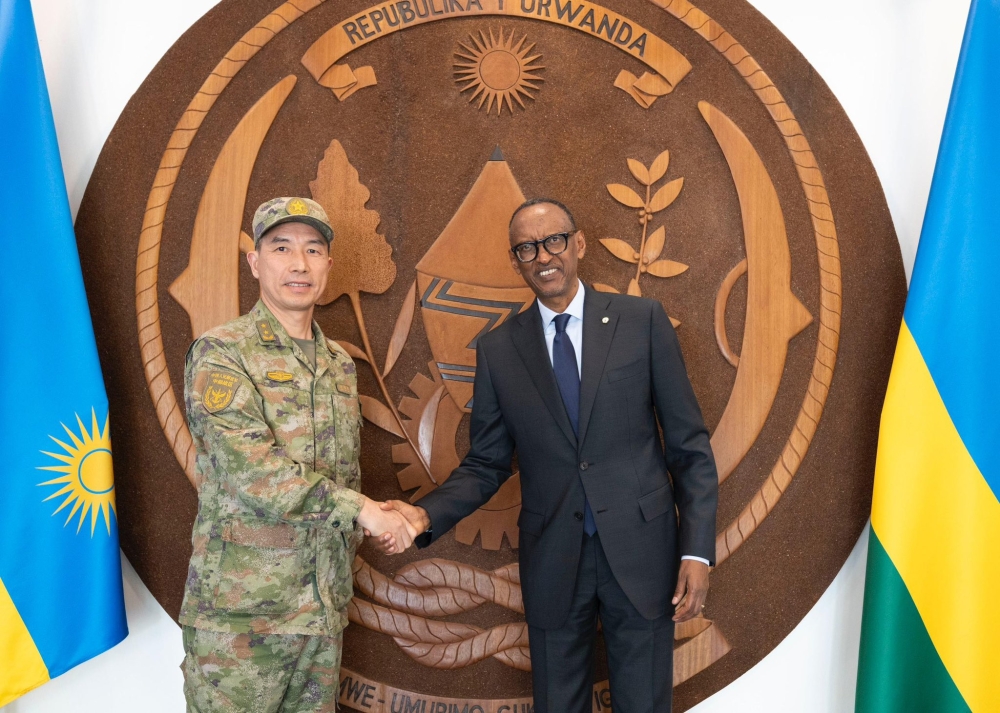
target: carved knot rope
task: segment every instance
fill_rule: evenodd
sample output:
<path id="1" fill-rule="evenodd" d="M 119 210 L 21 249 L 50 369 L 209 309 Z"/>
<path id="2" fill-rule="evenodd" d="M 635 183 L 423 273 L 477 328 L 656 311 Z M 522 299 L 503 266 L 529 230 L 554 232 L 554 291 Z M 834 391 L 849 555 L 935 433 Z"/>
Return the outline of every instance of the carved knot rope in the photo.
<path id="1" fill-rule="evenodd" d="M 462 668 L 491 657 L 518 670 L 531 671 L 527 626 L 524 622 L 504 624 L 485 630 L 468 624 L 439 621 L 428 617 L 460 614 L 490 602 L 523 615 L 518 564 L 510 564 L 490 572 L 463 563 L 437 558 L 420 561 L 404 566 L 392 580 L 372 567 L 359 556 L 355 558 L 353 568 L 355 591 L 373 600 L 353 599 L 347 608 L 350 621 L 392 637 L 400 648 L 421 664 L 438 669 Z M 686 680 L 728 652 L 731 647 L 711 620 L 697 618 L 675 626 L 675 640 L 688 640 L 675 649 L 674 685 Z"/>
<path id="2" fill-rule="evenodd" d="M 374 603 L 356 598 L 349 604 L 348 613 L 350 621 L 391 636 L 402 650 L 423 665 L 441 669 L 461 668 L 491 657 L 518 670 L 531 671 L 527 627 L 523 622 L 499 625 L 486 630 L 467 624 L 439 621 L 427 617 L 452 615 L 475 609 L 488 601 L 523 615 L 518 565 L 513 564 L 488 572 L 463 563 L 440 559 L 429 559 L 407 565 L 391 580 L 357 556 L 353 567 L 355 590 L 372 599 Z"/>

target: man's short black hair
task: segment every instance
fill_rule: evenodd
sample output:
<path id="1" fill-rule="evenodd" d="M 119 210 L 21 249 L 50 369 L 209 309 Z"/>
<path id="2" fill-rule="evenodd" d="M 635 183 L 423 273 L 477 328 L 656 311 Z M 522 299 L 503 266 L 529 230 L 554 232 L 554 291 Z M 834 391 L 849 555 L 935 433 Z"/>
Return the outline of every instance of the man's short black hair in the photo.
<path id="1" fill-rule="evenodd" d="M 520 205 L 514 212 L 509 222 L 508 231 L 512 225 L 514 220 L 519 213 L 528 208 L 535 205 L 546 204 L 552 205 L 558 208 L 564 213 L 568 220 L 573 231 L 577 229 L 574 217 L 568 208 L 561 202 L 555 199 L 543 197 L 528 199 Z"/>

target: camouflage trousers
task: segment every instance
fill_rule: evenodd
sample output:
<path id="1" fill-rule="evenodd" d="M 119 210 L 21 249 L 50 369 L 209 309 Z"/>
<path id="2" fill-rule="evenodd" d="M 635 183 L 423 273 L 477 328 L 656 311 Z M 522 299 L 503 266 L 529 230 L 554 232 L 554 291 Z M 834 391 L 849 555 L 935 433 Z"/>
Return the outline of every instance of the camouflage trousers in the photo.
<path id="1" fill-rule="evenodd" d="M 342 634 L 332 637 L 296 635 L 235 634 L 183 627 L 184 660 L 181 666 L 184 676 L 184 690 L 188 713 L 323 713 L 337 711 L 338 683 L 342 649 Z"/>

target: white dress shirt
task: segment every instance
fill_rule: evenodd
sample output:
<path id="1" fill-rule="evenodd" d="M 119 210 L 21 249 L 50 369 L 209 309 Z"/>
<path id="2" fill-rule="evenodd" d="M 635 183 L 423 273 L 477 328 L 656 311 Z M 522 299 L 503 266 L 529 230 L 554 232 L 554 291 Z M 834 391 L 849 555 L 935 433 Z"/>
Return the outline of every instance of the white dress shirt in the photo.
<path id="1" fill-rule="evenodd" d="M 578 280 L 578 289 L 575 296 L 564 312 L 571 315 L 565 330 L 574 348 L 578 369 L 582 379 L 583 321 L 585 289 L 582 281 Z M 559 314 L 545 306 L 539 299 L 538 306 L 543 326 L 543 331 L 550 362 L 553 358 L 553 343 L 556 332 L 555 317 Z M 709 565 L 709 561 L 701 557 L 685 555 L 680 559 L 691 559 Z"/>

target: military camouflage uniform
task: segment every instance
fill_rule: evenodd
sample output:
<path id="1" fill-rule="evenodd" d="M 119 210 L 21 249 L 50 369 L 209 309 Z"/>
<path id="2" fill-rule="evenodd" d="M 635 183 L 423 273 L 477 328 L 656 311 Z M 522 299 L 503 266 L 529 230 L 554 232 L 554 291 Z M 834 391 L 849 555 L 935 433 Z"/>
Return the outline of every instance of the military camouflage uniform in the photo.
<path id="1" fill-rule="evenodd" d="M 316 368 L 261 301 L 250 313 L 203 335 L 189 349 L 185 373 L 186 411 L 196 450 L 196 468 L 199 479 L 199 509 L 192 536 L 193 550 L 179 622 L 185 627 L 185 691 L 190 711 L 326 711 L 335 709 L 342 631 L 347 623 L 346 607 L 352 595 L 352 560 L 363 533 L 355 522 L 363 504 L 358 461 L 361 419 L 354 362 L 338 345 L 325 339 L 315 322 Z"/>

